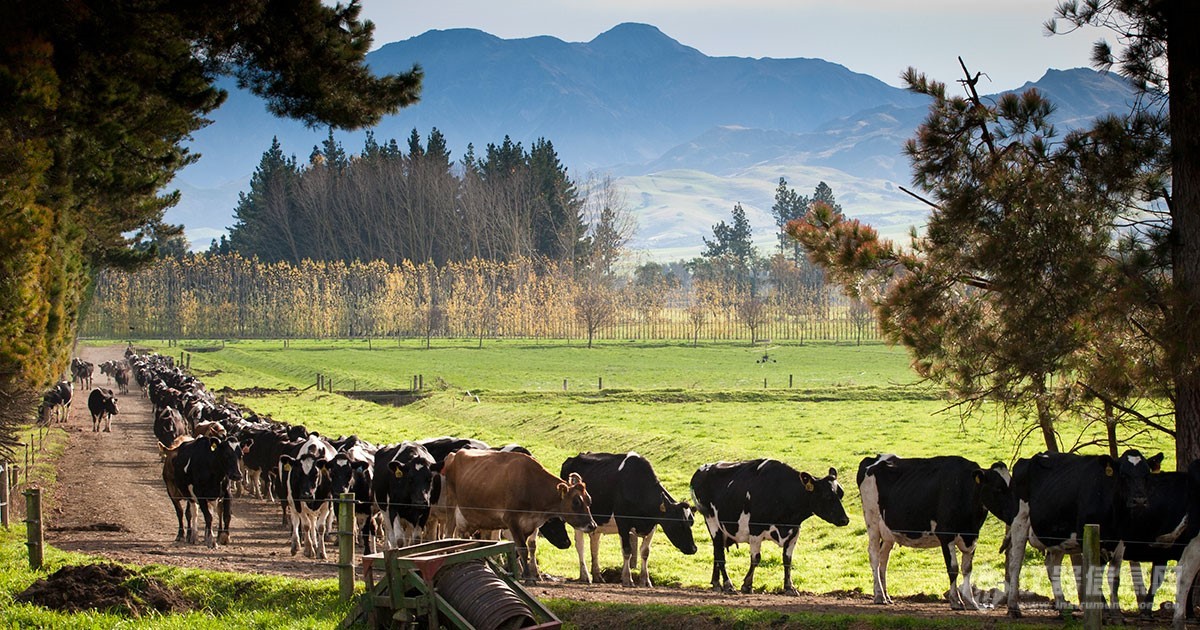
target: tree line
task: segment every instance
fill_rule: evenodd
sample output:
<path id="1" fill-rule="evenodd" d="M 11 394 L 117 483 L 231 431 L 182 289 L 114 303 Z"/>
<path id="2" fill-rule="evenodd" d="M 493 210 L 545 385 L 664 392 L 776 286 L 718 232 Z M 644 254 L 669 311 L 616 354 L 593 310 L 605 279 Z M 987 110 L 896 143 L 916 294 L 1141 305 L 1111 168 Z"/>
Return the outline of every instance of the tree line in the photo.
<path id="1" fill-rule="evenodd" d="M 591 249 L 608 247 L 601 240 L 612 235 L 614 217 L 599 206 L 595 218 L 585 216 L 589 209 L 589 195 L 604 198 L 606 181 L 588 182 L 584 191 L 572 180 L 549 139 L 537 139 L 528 149 L 506 137 L 501 143 L 489 143 L 480 157 L 471 145 L 461 160 L 453 162 L 443 134 L 435 128 L 423 140 L 415 128 L 404 145 L 393 139 L 381 142 L 368 133 L 360 154 L 350 156 L 331 133 L 303 164 L 286 155 L 277 138 L 263 155 L 247 190 L 240 195 L 229 237 L 213 244 L 214 252 L 234 252 L 268 262 L 288 261 L 296 266 L 306 259 L 333 261 L 380 260 L 399 265 L 403 261 L 432 262 L 437 265 L 474 259 L 503 260 L 539 257 L 558 262 L 580 262 L 589 256 Z M 588 233 L 589 218 L 597 230 Z"/>
<path id="2" fill-rule="evenodd" d="M 804 295 L 767 282 L 747 309 L 748 296 L 723 280 L 688 276 L 684 265 L 645 264 L 631 277 L 615 277 L 612 283 L 597 283 L 571 266 L 543 259 L 520 258 L 508 261 L 471 260 L 451 263 L 304 261 L 299 265 L 250 259 L 235 253 L 166 259 L 138 272 L 111 271 L 98 274 L 93 301 L 82 323 L 81 334 L 100 337 L 225 338 L 477 338 L 479 342 L 500 337 L 574 339 L 590 342 L 594 338 L 711 340 L 717 339 L 861 342 L 878 338 L 869 312 L 822 288 L 820 296 Z M 684 272 L 682 280 L 671 268 Z"/>

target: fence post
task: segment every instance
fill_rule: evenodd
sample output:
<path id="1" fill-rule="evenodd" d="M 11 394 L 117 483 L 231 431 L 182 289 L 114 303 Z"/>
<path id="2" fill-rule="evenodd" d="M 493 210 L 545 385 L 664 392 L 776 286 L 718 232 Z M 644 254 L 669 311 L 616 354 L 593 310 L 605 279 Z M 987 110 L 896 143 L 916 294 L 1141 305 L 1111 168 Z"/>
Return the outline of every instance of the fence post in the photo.
<path id="1" fill-rule="evenodd" d="M 598 377 L 598 390 L 603 390 L 603 382 L 602 377 Z"/>
<path id="2" fill-rule="evenodd" d="M 1104 564 L 1100 557 L 1100 533 L 1098 524 L 1087 524 L 1084 526 L 1083 549 L 1084 565 L 1083 569 L 1084 581 L 1083 624 L 1086 630 L 1099 630 L 1101 626 L 1103 613 L 1102 588 Z"/>
<path id="3" fill-rule="evenodd" d="M 424 389 L 423 378 L 423 374 L 419 374 L 418 377 L 418 387 L 419 391 Z"/>
<path id="4" fill-rule="evenodd" d="M 563 391 L 567 391 L 568 389 L 568 383 L 567 379 L 564 379 L 563 382 Z"/>
<path id="5" fill-rule="evenodd" d="M 354 501 L 356 496 L 352 493 L 341 493 L 337 502 L 338 518 L 338 534 L 339 556 L 338 566 L 339 584 L 339 592 L 342 600 L 349 600 L 353 596 L 354 588 L 354 562 L 355 522 Z"/>
<path id="6" fill-rule="evenodd" d="M 789 374 L 789 386 L 788 384 L 789 389 L 793 387 L 793 375 L 791 374 Z"/>
<path id="7" fill-rule="evenodd" d="M 43 535 L 41 505 L 41 488 L 29 488 L 23 492 L 26 499 L 26 508 L 27 540 L 26 544 L 29 555 L 29 564 L 32 571 L 41 569 L 43 562 Z"/>
<path id="8" fill-rule="evenodd" d="M 6 530 L 10 525 L 10 504 L 9 481 L 9 470 L 11 465 L 8 461 L 0 462 L 0 523 Z"/>

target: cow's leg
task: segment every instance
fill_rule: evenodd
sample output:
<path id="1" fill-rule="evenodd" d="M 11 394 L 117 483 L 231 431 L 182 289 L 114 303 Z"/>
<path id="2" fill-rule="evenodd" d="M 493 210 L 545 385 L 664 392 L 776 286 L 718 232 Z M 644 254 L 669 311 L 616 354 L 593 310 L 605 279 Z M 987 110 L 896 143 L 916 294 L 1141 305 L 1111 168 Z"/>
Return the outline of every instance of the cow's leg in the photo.
<path id="1" fill-rule="evenodd" d="M 177 517 L 178 525 L 178 530 L 175 542 L 180 542 L 184 540 L 185 534 L 183 518 L 183 507 L 181 504 L 181 500 L 171 497 L 171 501 Z"/>
<path id="2" fill-rule="evenodd" d="M 218 544 L 223 545 L 228 545 L 230 538 L 230 527 L 232 515 L 232 497 L 229 488 L 225 487 L 222 491 L 222 495 L 219 505 L 219 519 Z"/>
<path id="3" fill-rule="evenodd" d="M 754 572 L 761 560 L 761 551 L 762 535 L 758 536 L 751 536 L 749 540 L 750 562 L 748 570 L 741 587 L 741 592 L 747 594 L 752 592 Z"/>
<path id="4" fill-rule="evenodd" d="M 105 413 L 104 416 L 105 425 L 104 432 L 111 432 L 111 422 L 113 414 L 109 413 Z"/>
<path id="5" fill-rule="evenodd" d="M 973 569 L 973 559 L 976 548 L 976 543 L 968 545 L 959 537 L 958 545 L 962 555 L 961 568 L 962 583 L 961 581 L 959 592 L 965 607 L 970 610 L 982 610 L 983 608 L 975 599 L 973 586 L 971 582 L 971 576 Z"/>
<path id="6" fill-rule="evenodd" d="M 879 573 L 881 589 L 883 594 L 884 603 L 889 605 L 894 603 L 888 590 L 887 581 L 887 572 L 890 559 L 890 554 L 896 542 L 890 540 L 886 540 L 882 542 L 879 552 Z"/>
<path id="7" fill-rule="evenodd" d="M 880 571 L 880 558 L 881 536 L 878 528 L 868 523 L 867 529 L 868 543 L 868 552 L 869 562 L 873 577 L 873 604 L 883 604 L 887 603 L 883 592 Z"/>
<path id="8" fill-rule="evenodd" d="M 948 596 L 952 610 L 962 610 L 964 607 L 962 600 L 961 595 L 958 591 L 958 565 L 956 555 L 951 548 L 951 542 L 946 540 L 939 540 L 949 580 L 950 588 Z"/>
<path id="9" fill-rule="evenodd" d="M 1078 602 L 1078 608 L 1081 610 L 1086 603 L 1085 593 L 1086 594 L 1086 578 L 1083 571 L 1083 565 L 1082 552 L 1079 551 L 1069 554 L 1072 564 L 1072 574 L 1076 581 Z"/>
<path id="10" fill-rule="evenodd" d="M 185 514 L 187 531 L 186 536 L 186 541 L 190 544 L 195 544 L 197 541 L 197 534 L 195 524 L 195 499 L 189 498 L 185 507 Z"/>
<path id="11" fill-rule="evenodd" d="M 1062 569 L 1061 567 L 1064 555 L 1061 550 L 1047 549 L 1045 553 L 1045 557 L 1044 564 L 1051 584 L 1053 597 L 1054 601 L 1053 605 L 1056 610 L 1065 610 L 1067 606 L 1062 587 Z"/>
<path id="12" fill-rule="evenodd" d="M 1156 562 L 1152 564 L 1150 585 L 1147 591 L 1145 612 L 1143 614 L 1148 616 L 1153 614 L 1154 602 L 1156 595 L 1164 580 L 1167 566 L 1165 562 Z"/>
<path id="13" fill-rule="evenodd" d="M 632 573 L 632 568 L 636 561 L 636 533 L 631 529 L 622 532 L 622 526 L 618 524 L 618 535 L 621 541 L 623 562 L 621 578 L 622 582 L 622 586 L 629 587 L 633 586 Z"/>
<path id="14" fill-rule="evenodd" d="M 784 593 L 790 595 L 800 595 L 794 586 L 791 572 L 794 549 L 798 541 L 799 531 L 797 528 L 792 534 L 791 537 L 785 540 L 782 546 L 783 557 L 784 579 L 783 583 L 784 589 Z"/>
<path id="15" fill-rule="evenodd" d="M 718 533 L 712 535 L 714 551 L 714 563 L 711 583 L 714 590 L 721 590 L 732 593 L 733 587 L 726 570 L 725 539 L 723 534 Z"/>
<path id="16" fill-rule="evenodd" d="M 291 555 L 295 556 L 300 551 L 300 532 L 301 524 L 299 514 L 293 511 L 291 519 L 291 527 L 292 531 L 291 538 Z"/>
<path id="17" fill-rule="evenodd" d="M 577 552 L 579 572 L 579 581 L 585 583 L 591 583 L 591 579 L 585 559 L 585 554 L 584 541 L 586 535 L 590 540 L 592 533 L 585 534 L 581 529 L 574 529 L 575 546 Z M 596 554 L 593 545 L 593 558 Z"/>
<path id="18" fill-rule="evenodd" d="M 317 514 L 317 534 L 316 538 L 318 546 L 318 550 L 317 557 L 322 560 L 327 559 L 326 540 L 325 542 L 326 535 L 329 530 L 330 517 L 333 511 L 328 501 Z"/>
<path id="19" fill-rule="evenodd" d="M 216 544 L 213 537 L 212 518 L 212 512 L 210 506 L 212 499 L 202 498 L 197 501 L 205 522 L 205 545 L 210 548 L 215 548 Z"/>
<path id="20" fill-rule="evenodd" d="M 648 568 L 648 558 L 650 553 L 651 543 L 655 530 L 651 528 L 650 532 L 643 537 L 640 547 L 640 555 L 641 561 L 639 582 L 641 586 L 649 588 L 653 587 Z"/>
<path id="21" fill-rule="evenodd" d="M 1173 627 L 1179 630 L 1184 629 L 1185 617 L 1191 617 L 1192 600 L 1190 596 L 1194 579 L 1197 571 L 1200 567 L 1200 537 L 1195 537 L 1187 544 L 1177 564 L 1176 573 L 1176 582 L 1175 605 L 1173 612 Z"/>
<path id="22" fill-rule="evenodd" d="M 1150 604 L 1146 602 L 1147 589 L 1142 572 L 1142 562 L 1130 561 L 1129 565 L 1132 581 L 1135 592 L 1135 597 L 1139 611 L 1144 616 L 1151 614 Z M 1116 592 L 1112 593 L 1115 599 Z"/>
<path id="23" fill-rule="evenodd" d="M 1009 537 L 1006 561 L 1006 598 L 1009 616 L 1016 618 L 1021 616 L 1019 605 L 1019 588 L 1020 572 L 1023 562 L 1030 529 L 1028 502 L 1020 501 L 1018 513 L 1009 527 Z"/>

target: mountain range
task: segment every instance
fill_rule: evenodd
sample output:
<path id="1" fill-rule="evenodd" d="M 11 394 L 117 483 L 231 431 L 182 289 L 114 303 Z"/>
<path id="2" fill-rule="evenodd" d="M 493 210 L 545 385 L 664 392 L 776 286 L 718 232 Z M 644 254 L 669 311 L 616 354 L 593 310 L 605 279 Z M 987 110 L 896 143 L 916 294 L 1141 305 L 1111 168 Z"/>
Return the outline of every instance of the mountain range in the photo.
<path id="1" fill-rule="evenodd" d="M 659 260 L 695 255 L 702 248 L 701 238 L 740 201 L 763 246 L 773 244 L 775 227 L 769 211 L 780 176 L 805 195 L 822 180 L 831 185 L 846 213 L 872 222 L 886 234 L 897 235 L 924 220 L 925 207 L 896 188 L 910 179 L 900 148 L 927 113 L 927 99 L 825 60 L 712 57 L 677 42 L 649 24 L 621 24 L 585 43 L 569 43 L 549 36 L 507 40 L 473 29 L 431 31 L 404 41 L 386 44 L 366 57 L 376 73 L 401 72 L 418 63 L 425 73 L 420 103 L 386 117 L 372 131 L 377 139 L 406 139 L 414 128 L 424 137 L 435 126 L 445 135 L 456 159 L 473 143 L 478 150 L 507 136 L 526 145 L 539 138 L 550 139 L 577 182 L 591 173 L 611 174 L 640 224 L 632 246 Z M 185 225 L 194 247 L 204 247 L 232 224 L 235 202 L 273 136 L 302 161 L 329 132 L 271 116 L 259 98 L 226 82 L 229 99 L 210 117 L 215 123 L 195 133 L 189 147 L 204 157 L 180 173 L 173 184 L 184 194 L 180 205 L 168 212 L 167 220 Z M 1117 76 L 1085 69 L 1053 70 L 1019 89 L 1038 88 L 1056 104 L 1055 124 L 1064 130 L 1083 125 L 1099 114 L 1128 111 L 1134 98 L 1129 85 Z M 334 133 L 351 154 L 361 149 L 365 131 Z"/>

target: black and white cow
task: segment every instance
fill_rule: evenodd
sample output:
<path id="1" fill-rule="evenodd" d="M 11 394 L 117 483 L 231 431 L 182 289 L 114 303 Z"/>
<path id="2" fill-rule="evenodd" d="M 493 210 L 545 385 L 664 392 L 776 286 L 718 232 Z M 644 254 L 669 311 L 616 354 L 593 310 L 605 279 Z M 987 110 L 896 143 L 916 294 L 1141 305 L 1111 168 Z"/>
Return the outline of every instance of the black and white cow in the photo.
<path id="1" fill-rule="evenodd" d="M 303 533 L 306 556 L 321 559 L 327 559 L 324 537 L 331 509 L 330 499 L 332 495 L 331 471 L 332 461 L 311 452 L 304 452 L 297 458 L 287 455 L 282 455 L 280 461 L 291 517 L 291 552 L 293 556 L 301 549 L 301 538 Z M 349 466 L 343 457 L 343 465 Z"/>
<path id="2" fill-rule="evenodd" d="M 1161 462 L 1161 454 L 1149 459 L 1131 449 L 1116 460 L 1107 455 L 1086 456 L 1058 453 L 1044 453 L 1020 460 L 1013 466 L 1012 489 L 1016 508 L 1007 543 L 1007 595 L 1008 615 L 1020 618 L 1019 597 L 1019 580 L 1027 543 L 1046 554 L 1046 565 L 1051 583 L 1056 608 L 1065 609 L 1067 605 L 1062 591 L 1060 569 L 1064 555 L 1071 555 L 1081 601 L 1083 597 L 1082 554 L 1083 529 L 1086 524 L 1099 524 L 1103 549 L 1109 553 L 1116 552 L 1119 543 L 1118 510 L 1142 509 L 1148 505 L 1146 481 L 1152 472 L 1151 462 Z"/>
<path id="3" fill-rule="evenodd" d="M 960 456 L 943 456 L 930 458 L 902 459 L 894 455 L 880 455 L 862 459 L 857 474 L 868 538 L 868 553 L 873 575 L 874 602 L 879 605 L 892 603 L 887 587 L 887 567 L 893 545 L 922 548 L 941 547 L 950 583 L 949 599 L 952 609 L 981 609 L 974 598 L 971 577 L 975 549 L 980 530 L 989 511 L 1005 523 L 1012 522 L 1010 476 L 1006 466 L 998 462 L 986 469 Z M 959 565 L 955 548 L 961 553 L 962 584 L 958 583 Z"/>
<path id="4" fill-rule="evenodd" d="M 1155 595 L 1165 576 L 1167 561 L 1179 561 L 1187 543 L 1196 533 L 1200 522 L 1188 522 L 1188 478 L 1186 473 L 1172 472 L 1159 472 L 1150 476 L 1146 485 L 1148 502 L 1144 510 L 1118 510 L 1117 524 L 1123 548 L 1120 558 L 1115 558 L 1109 570 L 1112 607 L 1118 607 L 1117 595 L 1121 560 L 1129 563 L 1140 613 L 1144 616 L 1152 614 Z M 1142 573 L 1142 563 L 1151 563 L 1151 581 L 1147 588 Z M 1157 464 L 1150 458 L 1152 467 Z"/>
<path id="5" fill-rule="evenodd" d="M 91 391 L 88 400 L 88 407 L 91 415 L 93 431 L 98 433 L 103 425 L 103 432 L 111 432 L 111 422 L 112 416 L 118 414 L 117 399 L 111 389 L 96 388 Z"/>
<path id="6" fill-rule="evenodd" d="M 781 462 L 769 458 L 743 462 L 722 462 L 707 464 L 699 468 L 691 479 L 690 486 L 696 508 L 704 517 L 713 542 L 714 554 L 712 585 L 714 589 L 733 591 L 725 566 L 725 549 L 735 544 L 748 542 L 750 546 L 750 566 L 742 585 L 742 592 L 748 593 L 752 590 L 754 570 L 761 561 L 760 547 L 764 539 L 771 539 L 783 548 L 784 590 L 786 594 L 798 594 L 790 577 L 793 553 L 803 521 L 814 515 L 837 526 L 846 526 L 850 521 L 841 503 L 844 491 L 837 481 L 837 471 L 831 467 L 825 478 L 816 478 L 806 472 L 800 472 Z"/>
<path id="7" fill-rule="evenodd" d="M 377 508 L 383 514 L 389 549 L 414 544 L 420 540 L 428 520 L 432 504 L 438 501 L 441 488 L 440 480 L 434 469 L 436 461 L 426 448 L 418 442 L 405 442 L 399 444 L 382 447 L 375 454 L 372 484 L 373 499 Z"/>
<path id="8" fill-rule="evenodd" d="M 94 365 L 75 356 L 71 363 L 71 371 L 73 380 L 78 380 L 82 389 L 90 388 L 92 385 L 92 379 L 94 371 Z"/>
<path id="9" fill-rule="evenodd" d="M 240 444 L 234 440 L 217 440 L 205 437 L 181 443 L 166 454 L 163 470 L 163 478 L 176 513 L 179 526 L 176 542 L 185 538 L 184 510 L 180 503 L 186 503 L 186 541 L 196 543 L 196 534 L 193 517 L 193 505 L 197 505 L 205 518 L 205 544 L 212 549 L 218 544 L 228 544 L 232 511 L 229 483 L 240 479 L 239 461 L 242 448 L 250 444 Z M 213 540 L 212 513 L 210 506 L 215 504 L 218 510 L 218 537 Z"/>
<path id="10" fill-rule="evenodd" d="M 120 394 L 125 395 L 129 394 L 129 381 L 130 377 L 128 368 L 122 366 L 118 366 L 113 374 L 113 379 L 116 383 Z"/>
<path id="11" fill-rule="evenodd" d="M 39 420 L 44 424 L 49 424 L 53 421 L 66 422 L 68 417 L 73 396 L 73 381 L 64 380 L 59 382 L 45 393 L 39 411 Z"/>
<path id="12" fill-rule="evenodd" d="M 640 585 L 648 587 L 653 586 L 647 569 L 651 543 L 656 527 L 660 526 L 674 546 L 688 556 L 697 552 L 697 547 L 692 535 L 693 515 L 688 503 L 675 501 L 662 485 L 648 460 L 633 451 L 627 454 L 605 453 L 585 453 L 566 459 L 561 468 L 560 477 L 566 479 L 573 473 L 578 473 L 588 488 L 592 500 L 591 509 L 597 528 L 588 534 L 577 528 L 575 534 L 581 582 L 601 581 L 598 557 L 601 534 L 617 534 L 621 541 L 623 556 L 622 585 L 633 586 L 632 567 L 637 561 L 637 538 L 641 537 L 640 552 Z M 583 538 L 586 534 L 590 540 L 591 564 L 591 580 L 584 560 Z"/>

